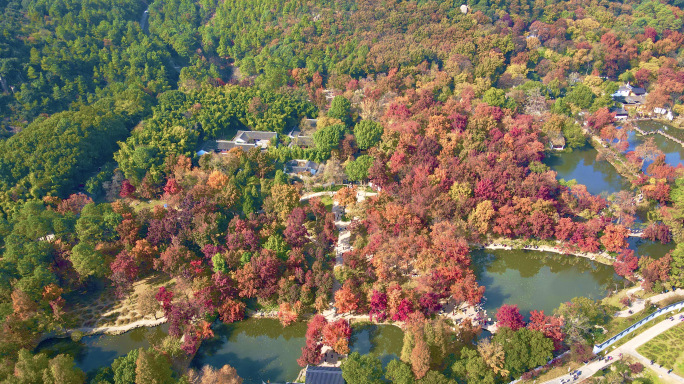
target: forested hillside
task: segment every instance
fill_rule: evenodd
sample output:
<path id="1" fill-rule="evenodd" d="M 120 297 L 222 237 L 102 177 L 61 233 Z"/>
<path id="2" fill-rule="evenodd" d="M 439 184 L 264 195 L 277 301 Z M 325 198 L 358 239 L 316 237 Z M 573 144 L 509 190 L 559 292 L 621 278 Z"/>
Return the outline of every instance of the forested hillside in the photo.
<path id="1" fill-rule="evenodd" d="M 341 367 L 347 383 L 502 383 L 547 372 L 551 357 L 564 356 L 557 364 L 578 364 L 590 358 L 592 347 L 622 330 L 626 322 L 611 315 L 633 303 L 617 283 L 642 289 L 644 296 L 684 287 L 684 167 L 669 155 L 679 155 L 684 133 L 684 13 L 682 1 L 516 0 L 512 1 L 274 0 L 44 0 L 0 0 L 0 355 L 0 383 L 240 383 L 233 369 L 187 369 L 203 342 L 212 349 L 218 324 L 235 322 L 257 313 L 278 318 L 283 325 L 309 321 L 299 365 L 320 365 L 324 346 L 347 358 Z M 563 263 L 607 263 L 620 299 L 559 301 L 553 314 L 531 309 L 527 320 L 516 306 L 505 304 L 486 316 L 480 309 L 490 286 L 476 274 L 474 248 L 505 245 L 533 250 L 542 247 L 564 254 Z M 84 333 L 162 322 L 169 323 L 164 337 L 85 373 L 75 366 L 80 353 L 54 353 L 38 344 L 52 336 L 69 336 L 76 344 Z M 401 326 L 404 337 L 400 358 L 383 367 L 375 357 L 349 354 L 353 326 L 346 314 L 358 320 Z M 613 171 L 620 188 L 590 193 L 586 185 L 559 177 L 562 167 L 548 161 L 575 152 L 592 155 L 581 160 Z M 269 138 L 257 144 L 228 142 L 241 130 Z M 486 317 L 498 319 L 496 336 L 478 342 Z M 644 252 L 633 243 L 666 249 L 657 255 Z M 624 370 L 614 382 L 636 379 Z M 116 310 L 105 312 L 104 300 L 116 302 Z M 640 121 L 657 128 L 645 133 Z"/>

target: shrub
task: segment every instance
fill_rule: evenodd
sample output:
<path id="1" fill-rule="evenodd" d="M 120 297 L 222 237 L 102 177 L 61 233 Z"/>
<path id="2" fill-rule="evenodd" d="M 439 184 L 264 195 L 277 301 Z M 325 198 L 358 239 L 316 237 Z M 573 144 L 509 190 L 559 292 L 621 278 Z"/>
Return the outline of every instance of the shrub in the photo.
<path id="1" fill-rule="evenodd" d="M 642 372 L 644 368 L 644 367 L 641 363 L 637 362 L 629 365 L 629 368 L 633 375 L 634 374 L 638 374 Z"/>

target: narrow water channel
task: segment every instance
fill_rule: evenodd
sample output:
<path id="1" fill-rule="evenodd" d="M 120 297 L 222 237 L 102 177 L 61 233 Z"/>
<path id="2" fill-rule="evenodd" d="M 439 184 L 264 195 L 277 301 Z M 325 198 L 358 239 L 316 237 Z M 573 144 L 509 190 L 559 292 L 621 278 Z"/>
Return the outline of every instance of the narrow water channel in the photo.
<path id="1" fill-rule="evenodd" d="M 633 250 L 636 256 L 640 257 L 647 256 L 656 259 L 658 259 L 664 256 L 675 248 L 676 244 L 672 242 L 665 244 L 635 237 L 628 238 L 629 248 Z"/>
<path id="2" fill-rule="evenodd" d="M 645 136 L 640 135 L 633 131 L 629 133 L 628 140 L 629 146 L 627 151 L 633 151 L 638 146 L 644 143 L 647 139 L 652 138 L 659 150 L 662 151 L 665 156 L 665 162 L 671 166 L 676 167 L 684 161 L 684 149 L 681 145 L 658 134 Z M 643 171 L 646 172 L 647 167 L 654 161 L 650 160 L 644 162 Z"/>

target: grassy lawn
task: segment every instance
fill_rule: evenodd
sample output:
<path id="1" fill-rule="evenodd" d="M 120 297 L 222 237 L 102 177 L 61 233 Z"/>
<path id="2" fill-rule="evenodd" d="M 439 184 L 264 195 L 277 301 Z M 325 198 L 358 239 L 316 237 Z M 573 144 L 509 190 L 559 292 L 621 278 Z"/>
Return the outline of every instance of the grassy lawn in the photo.
<path id="1" fill-rule="evenodd" d="M 612 318 L 605 328 L 607 329 L 604 340 L 608 339 L 641 320 L 647 317 L 658 309 L 652 306 L 648 306 L 644 310 L 629 317 L 616 317 Z"/>
<path id="2" fill-rule="evenodd" d="M 601 300 L 604 305 L 616 307 L 622 310 L 626 308 L 625 306 L 620 303 L 621 299 L 627 296 L 627 291 L 635 287 L 631 286 L 623 289 L 612 295 Z M 633 295 L 634 298 L 644 298 L 646 294 L 644 290 L 638 290 Z"/>
<path id="3" fill-rule="evenodd" d="M 674 369 L 674 373 L 681 376 L 684 375 L 684 342 L 684 323 L 680 323 L 679 325 L 659 335 L 647 343 L 637 349 L 638 352 L 648 359 L 653 360 L 658 364 L 669 369 Z M 677 319 L 674 321 L 681 321 Z"/>
<path id="4" fill-rule="evenodd" d="M 644 367 L 644 369 L 641 374 L 641 378 L 642 377 L 647 380 L 647 383 L 654 384 L 661 384 L 665 383 L 665 382 L 661 380 L 656 372 L 647 367 Z"/>
<path id="5" fill-rule="evenodd" d="M 140 292 L 147 287 L 157 288 L 163 285 L 168 287 L 175 284 L 175 280 L 170 280 L 164 276 L 152 276 L 134 283 L 131 292 L 124 298 L 120 299 L 116 298 L 112 288 L 107 288 L 95 294 L 90 295 L 86 295 L 69 309 L 68 314 L 75 319 L 77 327 L 87 327 L 120 326 L 128 324 L 144 318 L 137 310 L 137 298 Z M 161 316 L 160 312 L 157 316 Z"/>
<path id="6" fill-rule="evenodd" d="M 330 212 L 332 212 L 333 200 L 332 196 L 328 196 L 327 195 L 323 196 L 320 196 L 321 202 L 325 205 L 326 209 Z"/>
<path id="7" fill-rule="evenodd" d="M 152 209 L 155 206 L 164 204 L 164 201 L 160 200 L 156 200 L 152 199 L 154 200 L 143 201 L 145 200 L 134 200 L 131 204 L 131 205 L 134 209 L 136 212 L 146 208 Z"/>
<path id="8" fill-rule="evenodd" d="M 312 192 L 334 191 L 337 191 L 345 187 L 345 185 L 341 184 L 336 184 L 336 185 L 325 187 L 318 186 L 311 189 Z"/>
<path id="9" fill-rule="evenodd" d="M 678 295 L 667 300 L 663 300 L 658 303 L 652 303 L 657 305 L 655 307 L 651 305 L 629 317 L 613 318 L 611 320 L 606 326 L 607 332 L 604 338 L 601 342 L 608 339 L 637 322 L 647 317 L 655 311 L 668 305 L 683 300 Z M 625 295 L 625 291 L 623 290 L 612 297 L 603 299 L 603 304 L 607 304 L 614 305 L 613 298 L 617 298 L 617 300 Z M 674 315 L 674 313 L 667 313 L 656 318 L 650 321 L 651 326 L 652 325 L 670 316 Z M 640 291 L 635 294 L 635 297 L 648 298 L 657 294 L 658 293 L 647 293 Z M 641 328 L 633 333 L 635 335 L 641 332 Z M 625 308 L 620 303 L 619 308 Z M 644 327 L 648 328 L 649 324 L 641 327 Z"/>
<path id="10" fill-rule="evenodd" d="M 332 212 L 333 202 L 333 196 L 323 195 L 322 196 L 318 196 L 318 197 L 325 207 L 328 212 Z M 304 201 L 303 204 L 306 205 L 310 204 L 310 199 Z"/>
<path id="11" fill-rule="evenodd" d="M 598 379 L 598 382 L 603 382 L 606 375 L 613 371 L 619 370 L 623 372 L 630 371 L 626 368 L 630 365 L 638 361 L 630 356 L 628 356 L 623 360 L 617 360 L 615 363 L 597 371 L 592 377 Z M 644 366 L 642 371 L 639 374 L 627 373 L 631 379 L 639 379 L 639 382 L 645 384 L 659 384 L 666 383 L 669 381 L 664 381 L 659 378 L 657 373 L 646 366 Z M 623 382 L 635 382 L 627 380 Z"/>

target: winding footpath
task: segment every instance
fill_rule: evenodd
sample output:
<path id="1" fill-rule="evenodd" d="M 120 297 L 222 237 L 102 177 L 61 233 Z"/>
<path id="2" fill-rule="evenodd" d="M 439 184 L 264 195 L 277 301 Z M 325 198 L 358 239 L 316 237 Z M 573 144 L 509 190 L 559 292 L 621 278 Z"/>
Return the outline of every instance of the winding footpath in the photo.
<path id="1" fill-rule="evenodd" d="M 350 243 L 351 234 L 348 228 L 352 221 L 342 221 L 345 212 L 345 208 L 337 204 L 337 202 L 333 202 L 332 211 L 335 217 L 335 225 L 338 231 L 338 240 L 334 250 L 335 254 L 335 262 L 334 269 L 343 266 L 343 254 L 353 249 Z M 338 314 L 334 304 L 334 295 L 341 287 L 341 283 L 335 278 L 333 281 L 333 286 L 332 293 L 333 301 L 331 302 L 328 310 L 321 312 L 329 323 L 341 318 L 352 318 L 353 316 Z M 307 201 L 313 197 L 328 196 L 333 196 L 338 192 L 334 191 L 321 191 L 323 192 L 308 193 L 303 195 L 299 201 Z M 374 192 L 368 192 L 357 190 L 357 202 L 363 202 L 367 197 L 378 194 Z M 368 317 L 366 316 L 358 316 L 361 317 Z"/>
<path id="2" fill-rule="evenodd" d="M 627 308 L 623 310 L 616 313 L 614 317 L 629 317 L 641 311 L 645 308 L 647 300 L 651 303 L 658 303 L 664 300 L 680 296 L 684 296 L 684 289 L 680 288 L 669 292 L 663 293 L 643 299 L 637 299 Z M 627 291 L 627 295 L 633 294 L 642 289 L 641 287 L 636 287 Z"/>
<path id="3" fill-rule="evenodd" d="M 558 384 L 562 382 L 575 382 L 579 383 L 594 375 L 598 371 L 615 362 L 623 355 L 630 355 L 636 358 L 645 366 L 653 370 L 658 374 L 660 378 L 667 382 L 680 383 L 684 383 L 684 378 L 672 373 L 667 374 L 667 369 L 661 367 L 655 364 L 651 365 L 647 359 L 636 352 L 637 348 L 646 343 L 655 337 L 676 326 L 682 323 L 676 315 L 674 322 L 668 318 L 663 320 L 655 325 L 627 342 L 621 346 L 606 354 L 605 357 L 611 357 L 611 361 L 601 360 L 596 360 L 577 369 L 582 372 L 575 381 L 570 373 L 546 382 L 544 384 Z"/>

